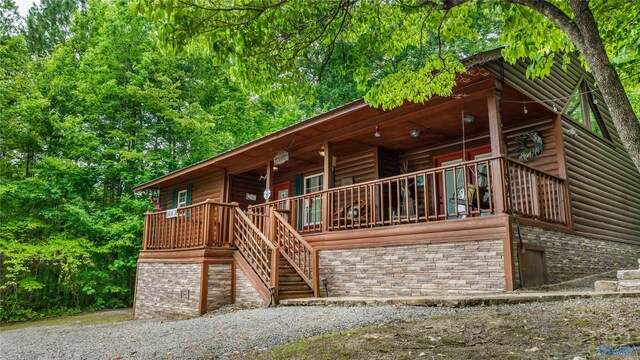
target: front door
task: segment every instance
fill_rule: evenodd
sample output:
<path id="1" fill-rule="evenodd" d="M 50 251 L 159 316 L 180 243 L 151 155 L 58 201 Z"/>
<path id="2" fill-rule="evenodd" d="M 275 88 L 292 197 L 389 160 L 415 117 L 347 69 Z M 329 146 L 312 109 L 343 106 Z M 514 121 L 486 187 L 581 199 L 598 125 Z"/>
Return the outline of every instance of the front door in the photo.
<path id="1" fill-rule="evenodd" d="M 289 198 L 290 186 L 290 184 L 287 180 L 286 182 L 282 182 L 274 185 L 274 189 L 275 197 L 276 200 L 283 200 Z M 287 203 L 283 201 L 278 203 L 278 209 L 281 210 L 288 210 Z"/>

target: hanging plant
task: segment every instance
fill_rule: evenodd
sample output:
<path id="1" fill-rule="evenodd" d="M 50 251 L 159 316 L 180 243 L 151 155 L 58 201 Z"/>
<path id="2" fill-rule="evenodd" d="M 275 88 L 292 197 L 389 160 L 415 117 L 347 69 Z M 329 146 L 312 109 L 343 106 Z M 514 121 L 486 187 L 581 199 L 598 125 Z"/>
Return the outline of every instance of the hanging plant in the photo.
<path id="1" fill-rule="evenodd" d="M 544 150 L 544 145 L 543 140 L 539 133 L 535 131 L 531 131 L 526 134 L 517 136 L 515 139 L 516 150 L 518 153 L 518 158 L 522 161 L 526 162 L 534 158 L 540 154 Z"/>

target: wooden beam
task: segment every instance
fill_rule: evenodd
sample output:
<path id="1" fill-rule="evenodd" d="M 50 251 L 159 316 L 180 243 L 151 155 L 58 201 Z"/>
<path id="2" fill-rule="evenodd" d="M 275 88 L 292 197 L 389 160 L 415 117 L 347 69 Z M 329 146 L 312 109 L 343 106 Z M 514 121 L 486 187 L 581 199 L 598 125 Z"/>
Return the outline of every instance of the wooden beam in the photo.
<path id="1" fill-rule="evenodd" d="M 490 134 L 491 150 L 492 156 L 501 156 L 506 154 L 506 150 L 502 130 L 502 125 L 500 113 L 500 101 L 502 86 L 500 82 L 496 81 L 494 91 L 490 93 L 487 97 L 488 117 Z M 502 166 L 502 159 L 491 160 L 491 177 L 494 199 L 494 209 L 496 214 L 500 214 L 504 212 L 506 207 L 505 202 L 505 191 L 504 187 L 505 181 Z"/>
<path id="2" fill-rule="evenodd" d="M 333 144 L 327 140 L 324 144 L 323 179 L 323 186 L 324 190 L 329 190 L 332 186 L 331 182 L 333 166 L 332 162 L 333 152 Z"/>
<path id="3" fill-rule="evenodd" d="M 266 170 L 266 186 L 265 184 L 266 189 L 268 189 L 273 192 L 274 174 L 273 168 L 274 164 L 273 160 L 269 160 L 266 165 L 267 169 Z M 271 199 L 275 195 L 271 193 L 271 197 L 269 200 L 265 199 L 265 201 L 271 201 Z"/>
<path id="4" fill-rule="evenodd" d="M 332 178 L 333 168 L 333 146 L 331 142 L 325 141 L 323 148 L 324 153 L 323 170 L 323 189 L 326 190 L 330 189 L 332 186 L 331 182 Z M 328 201 L 328 197 L 323 193 L 322 202 L 322 213 L 323 231 L 327 231 L 328 222 L 329 217 L 330 219 L 330 211 Z"/>
<path id="5" fill-rule="evenodd" d="M 500 110 L 500 99 L 502 90 L 500 82 L 496 82 L 495 91 L 489 94 L 487 97 L 488 114 L 492 156 L 506 155 L 506 150 L 502 133 L 502 124 Z"/>
<path id="6" fill-rule="evenodd" d="M 505 224 L 506 230 L 505 235 L 503 239 L 503 256 L 504 262 L 505 284 L 505 291 L 512 291 L 516 288 L 515 279 L 515 274 L 513 253 L 512 230 L 512 226 L 511 217 L 507 216 L 505 219 Z"/>
<path id="7" fill-rule="evenodd" d="M 200 316 L 204 315 L 207 311 L 208 295 L 208 273 L 209 265 L 203 262 L 201 265 L 200 282 L 200 289 L 199 306 L 198 315 Z"/>

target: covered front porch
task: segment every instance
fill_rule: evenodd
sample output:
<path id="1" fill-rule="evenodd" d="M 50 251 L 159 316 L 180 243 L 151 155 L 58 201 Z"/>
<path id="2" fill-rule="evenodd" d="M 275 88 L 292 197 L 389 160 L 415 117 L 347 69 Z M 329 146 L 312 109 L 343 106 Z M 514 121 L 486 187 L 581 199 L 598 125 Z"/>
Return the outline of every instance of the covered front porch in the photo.
<path id="1" fill-rule="evenodd" d="M 165 249 L 203 246 L 234 247 L 233 219 L 236 206 L 262 234 L 270 234 L 270 209 L 277 211 L 296 233 L 303 236 L 422 223 L 433 223 L 456 219 L 467 219 L 507 214 L 563 226 L 570 224 L 561 124 L 559 117 L 542 104 L 533 102 L 524 94 L 485 72 L 472 70 L 449 97 L 437 97 L 425 104 L 408 104 L 392 111 L 383 111 L 356 103 L 332 111 L 297 125 L 291 130 L 271 139 L 257 140 L 257 145 L 219 160 L 215 167 L 223 171 L 224 183 L 220 198 L 169 210 L 169 216 L 162 211 L 146 215 L 144 249 Z M 534 145 L 523 139 L 533 133 L 541 140 L 535 156 L 528 157 L 526 163 L 519 159 L 524 145 L 531 149 Z M 206 174 L 204 169 L 193 169 L 188 175 Z"/>

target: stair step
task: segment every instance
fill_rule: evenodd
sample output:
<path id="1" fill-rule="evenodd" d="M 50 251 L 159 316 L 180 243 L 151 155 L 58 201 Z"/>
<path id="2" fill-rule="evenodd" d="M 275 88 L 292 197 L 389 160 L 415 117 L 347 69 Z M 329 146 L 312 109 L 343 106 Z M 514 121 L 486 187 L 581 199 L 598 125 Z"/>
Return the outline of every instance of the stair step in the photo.
<path id="1" fill-rule="evenodd" d="M 640 280 L 640 270 L 619 270 L 617 273 L 617 279 L 620 280 Z"/>
<path id="2" fill-rule="evenodd" d="M 298 291 L 307 291 L 307 292 L 311 291 L 311 288 L 305 283 L 301 284 L 281 283 L 279 285 L 279 292 Z"/>
<path id="3" fill-rule="evenodd" d="M 300 275 L 295 271 L 291 272 L 281 272 L 278 274 L 282 277 L 300 277 Z"/>
<path id="4" fill-rule="evenodd" d="M 286 299 L 292 299 L 301 298 L 314 297 L 314 295 L 313 291 L 279 291 L 278 294 L 279 299 L 283 300 Z"/>

